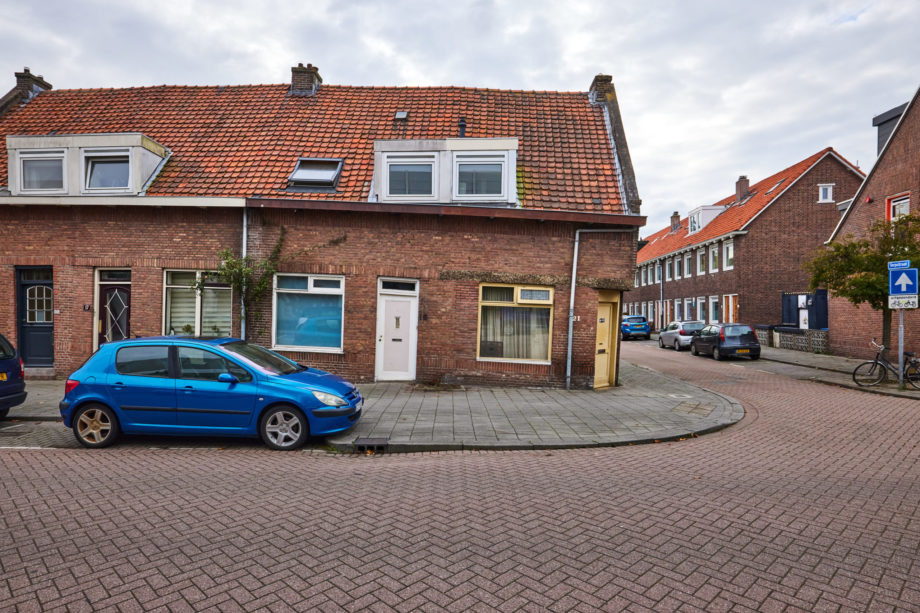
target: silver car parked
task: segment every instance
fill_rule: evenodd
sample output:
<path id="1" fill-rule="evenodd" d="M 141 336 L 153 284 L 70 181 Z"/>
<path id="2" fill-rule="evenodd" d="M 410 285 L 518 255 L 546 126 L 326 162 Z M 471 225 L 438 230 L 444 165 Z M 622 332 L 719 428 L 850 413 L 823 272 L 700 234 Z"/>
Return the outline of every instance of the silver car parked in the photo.
<path id="1" fill-rule="evenodd" d="M 677 352 L 690 346 L 691 341 L 694 331 L 700 330 L 706 325 L 704 321 L 672 321 L 659 333 L 659 348 L 673 347 Z"/>

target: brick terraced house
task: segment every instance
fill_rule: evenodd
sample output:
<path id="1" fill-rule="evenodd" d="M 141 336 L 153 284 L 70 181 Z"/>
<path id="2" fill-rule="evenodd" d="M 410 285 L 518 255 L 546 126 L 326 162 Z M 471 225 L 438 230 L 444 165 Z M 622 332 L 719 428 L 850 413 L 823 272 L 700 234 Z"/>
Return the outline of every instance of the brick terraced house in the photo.
<path id="1" fill-rule="evenodd" d="M 737 180 L 734 194 L 710 205 L 697 207 L 682 219 L 677 211 L 671 216 L 671 225 L 648 236 L 637 255 L 636 288 L 624 301 L 627 313 L 647 316 L 656 330 L 671 321 L 702 320 L 709 322 L 741 322 L 753 324 L 782 324 L 782 297 L 784 293 L 807 293 L 809 279 L 801 264 L 826 238 L 840 218 L 839 205 L 852 197 L 863 177 L 860 171 L 830 147 L 752 185 L 744 175 Z"/>
<path id="2" fill-rule="evenodd" d="M 842 240 L 848 237 L 863 238 L 874 221 L 917 212 L 920 191 L 920 89 L 909 102 L 874 118 L 873 124 L 879 128 L 879 156 L 854 197 L 853 203 L 832 233 L 828 242 Z M 844 298 L 830 297 L 828 309 L 831 353 L 856 357 L 870 357 L 874 354 L 869 343 L 872 338 L 882 339 L 882 313 L 864 304 L 857 307 Z M 904 313 L 904 334 L 905 350 L 920 351 L 920 315 L 915 309 L 906 309 Z M 892 316 L 892 342 L 894 349 L 889 355 L 896 358 L 897 345 L 898 315 Z M 917 267 L 920 262 L 911 262 L 911 267 Z"/>
<path id="3" fill-rule="evenodd" d="M 0 131 L 7 141 L 0 168 L 0 331 L 20 344 L 30 375 L 66 376 L 104 342 L 138 334 L 243 335 L 295 359 L 360 381 L 403 380 L 592 387 L 614 385 L 618 375 L 617 333 L 623 292 L 632 286 L 638 231 L 644 222 L 612 79 L 598 74 L 588 92 L 536 92 L 453 87 L 360 87 L 323 84 L 316 67 L 297 65 L 290 84 L 268 85 L 57 90 L 27 70 L 17 74 L 17 86 L 1 100 Z M 281 262 L 267 295 L 246 313 L 236 293 L 213 276 L 221 248 L 261 260 L 281 244 Z"/>

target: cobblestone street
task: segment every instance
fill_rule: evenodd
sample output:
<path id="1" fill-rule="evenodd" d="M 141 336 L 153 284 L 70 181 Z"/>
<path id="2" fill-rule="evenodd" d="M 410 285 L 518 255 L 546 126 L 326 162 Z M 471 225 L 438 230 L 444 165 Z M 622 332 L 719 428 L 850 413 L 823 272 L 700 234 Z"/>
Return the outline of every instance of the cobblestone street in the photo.
<path id="1" fill-rule="evenodd" d="M 718 362 L 641 344 L 626 344 L 623 358 L 740 400 L 748 413 L 740 423 L 718 432 L 679 442 L 591 449 L 340 455 L 316 449 L 292 453 L 271 452 L 250 441 L 187 449 L 159 449 L 127 445 L 99 451 L 60 449 L 0 450 L 0 607 L 4 610 L 173 610 L 470 611 L 724 610 L 807 611 L 917 610 L 920 606 L 920 424 L 917 400 L 879 396 L 790 378 L 761 370 L 756 362 Z"/>

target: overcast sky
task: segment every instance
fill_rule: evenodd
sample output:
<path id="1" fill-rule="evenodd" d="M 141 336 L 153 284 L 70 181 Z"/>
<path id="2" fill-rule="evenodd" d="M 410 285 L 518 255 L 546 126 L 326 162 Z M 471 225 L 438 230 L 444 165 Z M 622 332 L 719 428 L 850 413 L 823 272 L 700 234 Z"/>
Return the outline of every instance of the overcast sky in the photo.
<path id="1" fill-rule="evenodd" d="M 730 195 L 740 173 L 755 182 L 830 145 L 868 172 L 876 154 L 872 117 L 908 100 L 920 84 L 920 3 L 915 0 L 628 1 L 370 0 L 201 0 L 114 1 L 0 0 L 0 95 L 14 85 L 13 73 L 27 66 L 58 88 L 122 87 L 167 84 L 209 85 L 289 82 L 291 65 L 314 63 L 327 85 L 443 85 L 536 90 L 586 91 L 595 73 L 613 74 L 647 224 L 643 237 L 665 226 L 672 211 L 686 212 Z"/>

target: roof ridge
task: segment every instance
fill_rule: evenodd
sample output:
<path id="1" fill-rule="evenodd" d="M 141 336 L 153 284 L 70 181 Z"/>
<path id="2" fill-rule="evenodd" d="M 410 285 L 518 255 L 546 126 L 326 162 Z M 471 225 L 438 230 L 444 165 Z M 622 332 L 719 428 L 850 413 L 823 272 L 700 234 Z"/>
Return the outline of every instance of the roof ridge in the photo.
<path id="1" fill-rule="evenodd" d="M 419 86 L 410 85 L 390 86 L 364 85 L 323 84 L 321 89 L 353 89 L 391 91 L 410 91 L 443 90 L 496 93 L 513 93 L 581 97 L 587 96 L 588 92 L 578 91 L 508 89 L 445 85 Z M 45 91 L 40 93 L 47 93 L 58 94 L 72 92 L 77 93 L 119 91 L 145 91 L 159 89 L 172 89 L 176 90 L 189 89 L 223 89 L 232 88 L 236 89 L 251 88 L 290 88 L 290 83 L 268 83 L 266 84 L 237 84 L 233 85 L 223 84 L 198 85 L 176 84 L 165 84 L 119 87 L 59 88 Z"/>

